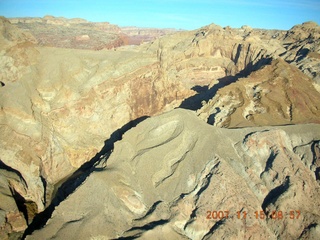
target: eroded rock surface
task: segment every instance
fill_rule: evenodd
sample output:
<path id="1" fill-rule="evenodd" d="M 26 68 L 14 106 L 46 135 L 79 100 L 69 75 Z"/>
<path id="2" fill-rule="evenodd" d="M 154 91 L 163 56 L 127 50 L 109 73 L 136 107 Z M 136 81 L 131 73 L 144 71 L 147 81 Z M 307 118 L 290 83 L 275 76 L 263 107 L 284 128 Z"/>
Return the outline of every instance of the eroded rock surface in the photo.
<path id="1" fill-rule="evenodd" d="M 193 112 L 185 110 L 174 110 L 168 113 L 145 120 L 134 128 L 125 133 L 122 140 L 115 145 L 114 151 L 108 160 L 97 167 L 101 170 L 92 173 L 89 177 L 77 190 L 58 206 L 44 228 L 33 233 L 28 239 L 121 239 L 126 238 L 157 239 L 187 239 L 295 239 L 308 236 L 319 237 L 320 211 L 320 202 L 318 197 L 320 193 L 319 183 L 309 165 L 301 161 L 301 151 L 297 152 L 298 148 L 304 147 L 306 161 L 312 162 L 312 145 L 320 139 L 320 125 L 310 124 L 292 126 L 233 129 L 224 129 L 211 126 L 199 120 Z M 212 215 L 212 211 L 222 211 L 219 217 Z M 248 214 L 244 220 L 243 214 Z"/>
<path id="2" fill-rule="evenodd" d="M 255 29 L 245 26 L 240 29 L 223 28 L 213 24 L 194 31 L 180 31 L 137 46 L 122 46 L 115 49 L 98 51 L 72 48 L 86 48 L 93 37 L 85 31 L 73 36 L 74 42 L 60 41 L 64 36 L 58 34 L 59 42 L 43 34 L 44 39 L 68 44 L 58 48 L 39 43 L 39 38 L 23 27 L 29 24 L 51 25 L 53 29 L 97 29 L 107 31 L 112 25 L 104 23 L 94 25 L 82 19 L 47 18 L 18 20 L 13 24 L 1 17 L 0 54 L 0 140 L 1 188 L 6 203 L 1 208 L 1 237 L 21 232 L 31 223 L 34 216 L 48 207 L 59 188 L 67 179 L 79 183 L 78 174 L 83 181 L 89 173 L 80 167 L 95 163 L 99 156 L 111 151 L 115 140 L 121 139 L 121 133 L 133 126 L 136 121 L 167 111 L 179 106 L 195 110 L 202 108 L 198 112 L 204 120 L 219 126 L 236 127 L 319 122 L 319 94 L 313 86 L 317 87 L 318 62 L 317 35 L 318 26 L 312 23 L 303 24 L 294 28 L 291 32 Z M 194 159 L 203 154 L 196 148 L 201 137 L 192 131 L 185 133 L 185 129 L 177 119 L 145 136 L 139 136 L 146 140 L 137 147 L 142 155 L 149 149 L 164 145 L 162 150 L 156 150 L 168 163 L 158 163 L 159 171 L 152 173 L 149 187 L 157 197 L 161 195 L 161 205 L 158 197 L 145 202 L 143 193 L 131 186 L 123 192 L 118 182 L 112 190 L 117 195 L 112 201 L 121 200 L 133 214 L 141 216 L 158 205 L 169 214 L 150 222 L 141 222 L 135 227 L 127 222 L 116 231 L 120 235 L 133 235 L 141 230 L 156 229 L 156 224 L 169 221 L 172 211 L 176 211 L 179 220 L 179 205 L 175 198 L 179 195 L 194 191 L 194 197 L 200 192 L 197 183 L 191 183 L 201 178 L 194 175 L 188 187 L 182 186 L 165 194 L 167 180 L 180 171 L 179 165 L 194 151 Z M 314 155 L 319 153 L 316 139 L 294 149 L 315 178 L 319 179 L 319 162 Z M 317 233 L 317 225 L 310 224 L 301 236 Z M 133 167 L 147 179 L 149 164 L 140 165 L 148 170 L 138 169 L 138 165 Z M 202 164 L 207 165 L 207 155 L 195 170 L 207 174 Z M 307 54 L 296 49 L 301 47 L 311 49 Z M 312 59 L 312 71 L 308 71 L 308 62 Z M 187 228 L 179 226 L 172 234 Z M 157 141 L 165 137 L 168 144 Z M 162 186 L 166 186 L 161 194 L 157 192 Z M 212 233 L 219 227 L 220 223 L 211 229 Z M 283 177 L 278 184 L 285 184 Z M 66 195 L 73 198 L 70 190 Z M 213 167 L 209 164 L 209 174 Z M 309 153 L 309 144 L 313 150 Z M 125 153 L 124 158 L 131 156 Z M 192 172 L 192 168 L 184 171 Z"/>
<path id="3" fill-rule="evenodd" d="M 317 23 L 313 22 L 307 22 L 300 25 L 296 25 L 288 31 L 284 37 L 283 41 L 285 46 L 287 50 L 282 56 L 287 62 L 292 63 L 297 66 L 300 70 L 308 76 L 315 80 L 319 90 L 320 79 L 319 75 L 320 61 L 320 27 Z"/>
<path id="4" fill-rule="evenodd" d="M 145 42 L 149 42 L 154 40 L 162 36 L 163 36 L 177 32 L 177 30 L 175 29 L 167 29 L 169 28 L 164 29 L 148 28 L 128 27 L 121 27 L 121 31 L 128 37 L 128 43 L 126 44 L 134 45 L 138 45 Z"/>
<path id="5" fill-rule="evenodd" d="M 36 46 L 35 38 L 14 26 L 5 19 L 1 19 L 2 28 L 1 49 L 1 69 L 0 118 L 1 138 L 0 136 L 1 163 L 20 173 L 25 184 L 16 185 L 12 187 L 22 196 L 22 201 L 36 204 L 36 212 L 41 212 L 50 204 L 54 187 L 75 171 L 83 164 L 93 158 L 104 146 L 104 141 L 115 131 L 132 120 L 144 116 L 148 116 L 161 112 L 167 107 L 178 106 L 183 99 L 191 95 L 193 91 L 183 87 L 179 82 L 173 82 L 163 78 L 160 65 L 156 55 L 136 49 L 127 48 L 116 51 L 96 51 L 43 47 Z"/>
<path id="6" fill-rule="evenodd" d="M 319 105 L 320 99 L 320 95 L 314 86 L 314 82 L 294 66 L 287 63 L 283 60 L 279 58 L 277 60 L 273 60 L 271 64 L 266 66 L 262 69 L 254 72 L 246 78 L 240 78 L 235 82 L 217 91 L 214 97 L 207 102 L 198 112 L 199 116 L 210 124 L 222 127 L 270 126 L 271 125 L 280 125 L 304 123 L 320 123 L 320 110 Z"/>
<path id="7" fill-rule="evenodd" d="M 111 49 L 126 45 L 138 45 L 142 43 L 151 41 L 161 36 L 178 31 L 174 29 L 160 29 L 148 28 L 126 27 L 122 27 L 106 22 L 91 22 L 84 19 L 77 18 L 69 19 L 61 17 L 46 16 L 42 18 L 10 18 L 10 22 L 16 26 L 29 32 L 37 38 L 39 46 L 44 46 L 64 48 L 101 50 L 102 49 Z"/>
<path id="8" fill-rule="evenodd" d="M 11 18 L 10 22 L 21 29 L 31 33 L 38 41 L 38 45 L 42 46 L 83 49 L 92 49 L 97 50 L 104 49 L 108 49 L 128 44 L 128 39 L 126 35 L 122 33 L 120 28 L 118 26 L 105 22 L 96 23 L 90 22 L 84 19 L 77 18 L 73 19 L 69 19 L 61 17 L 46 16 L 43 18 Z"/>

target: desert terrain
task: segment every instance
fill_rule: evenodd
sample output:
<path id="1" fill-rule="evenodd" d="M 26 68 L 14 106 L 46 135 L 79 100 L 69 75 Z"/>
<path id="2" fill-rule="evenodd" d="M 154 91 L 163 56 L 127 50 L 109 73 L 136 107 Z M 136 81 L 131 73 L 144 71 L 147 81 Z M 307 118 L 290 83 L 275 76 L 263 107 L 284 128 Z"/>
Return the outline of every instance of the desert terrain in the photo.
<path id="1" fill-rule="evenodd" d="M 0 239 L 211 239 L 320 239 L 320 233 L 320 26 L 313 22 L 299 24 L 286 31 L 259 29 L 243 26 L 239 28 L 223 27 L 213 24 L 191 31 L 128 27 L 121 27 L 107 22 L 95 23 L 80 19 L 46 16 L 42 18 L 0 18 Z"/>

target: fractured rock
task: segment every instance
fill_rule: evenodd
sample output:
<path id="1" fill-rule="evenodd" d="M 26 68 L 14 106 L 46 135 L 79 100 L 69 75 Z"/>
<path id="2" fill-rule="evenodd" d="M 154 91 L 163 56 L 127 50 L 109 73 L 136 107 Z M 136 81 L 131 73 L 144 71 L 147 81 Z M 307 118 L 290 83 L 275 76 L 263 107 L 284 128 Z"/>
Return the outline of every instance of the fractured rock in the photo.
<path id="1" fill-rule="evenodd" d="M 246 78 L 240 78 L 235 82 L 217 91 L 216 95 L 206 103 L 198 112 L 199 116 L 209 123 L 221 127 L 237 127 L 256 126 L 279 125 L 305 123 L 320 123 L 320 109 L 318 105 L 320 101 L 320 94 L 315 88 L 311 79 L 302 73 L 295 67 L 278 58 L 262 69 L 254 72 Z"/>
<path id="2" fill-rule="evenodd" d="M 124 134 L 122 141 L 116 142 L 114 151 L 106 162 L 101 164 L 77 190 L 57 206 L 44 228 L 34 231 L 27 239 L 59 238 L 78 239 L 108 239 L 137 238 L 146 239 L 164 237 L 168 239 L 279 239 L 296 239 L 300 236 L 319 236 L 318 227 L 320 223 L 320 202 L 318 198 L 320 191 L 319 185 L 311 171 L 301 160 L 295 149 L 306 145 L 305 153 L 310 152 L 312 143 L 320 137 L 319 125 L 309 124 L 290 126 L 234 129 L 224 129 L 211 126 L 199 120 L 193 112 L 178 109 L 155 117 L 149 118 Z"/>
<path id="3" fill-rule="evenodd" d="M 12 24 L 4 18 L 0 18 L 0 85 L 0 141 L 1 163 L 13 170 L 21 180 L 12 182 L 8 189 L 8 176 L 1 184 L 1 188 L 13 190 L 10 196 L 12 204 L 19 195 L 28 211 L 20 211 L 16 202 L 14 216 L 23 216 L 28 225 L 34 216 L 49 206 L 58 189 L 70 176 L 74 178 L 75 171 L 87 163 L 93 164 L 99 156 L 112 149 L 113 145 L 104 146 L 104 141 L 109 138 L 114 142 L 114 134 L 125 126 L 130 126 L 135 119 L 159 114 L 172 109 L 197 92 L 206 92 L 206 88 L 211 87 L 217 95 L 203 99 L 200 93 L 199 103 L 203 102 L 207 107 L 201 110 L 206 121 L 229 127 L 318 122 L 318 95 L 305 75 L 309 75 L 316 83 L 317 77 L 318 52 L 316 38 L 297 40 L 295 33 L 284 41 L 285 31 L 252 29 L 247 27 L 241 29 L 223 28 L 213 24 L 194 31 L 180 31 L 138 46 L 122 46 L 127 40 L 118 27 L 108 23 L 91 23 L 82 19 L 71 19 L 48 17 L 29 19 L 11 19 Z M 192 134 L 182 134 L 181 124 L 171 123 L 164 128 L 169 132 L 165 134 L 160 129 L 151 132 L 151 147 L 158 142 L 156 135 L 160 133 L 166 135 L 169 142 L 183 142 L 164 156 L 166 164 L 158 164 L 160 170 L 152 175 L 151 182 L 153 188 L 158 188 L 175 174 L 180 163 L 196 148 L 199 136 Z M 131 187 L 123 191 L 121 187 L 112 189 L 132 214 L 143 215 L 151 203 L 146 204 L 140 191 Z M 308 158 L 305 147 L 296 147 L 296 151 L 316 179 L 319 174 L 319 166 Z M 293 67 L 278 59 L 263 69 L 233 84 L 235 80 L 263 67 L 280 56 Z M 55 30 L 68 32 L 68 36 L 54 34 L 56 38 L 49 37 Z M 38 30 L 49 31 L 40 33 L 28 30 L 28 26 L 39 26 Z M 106 42 L 90 42 L 105 33 Z M 180 230 L 172 232 L 167 226 L 156 231 L 169 231 L 176 236 Z M 315 31 L 316 25 L 311 25 L 301 31 Z M 9 207 L 1 213 L 2 219 L 11 211 Z M 93 48 L 104 51 L 85 50 L 72 48 Z M 168 216 L 154 221 L 167 222 Z M 161 203 L 154 203 L 162 209 L 167 208 Z M 146 32 L 138 29 L 140 36 L 145 36 Z M 316 232 L 318 227 L 311 225 L 310 229 Z M 154 36 L 163 34 L 155 30 Z M 182 137 L 174 141 L 175 134 Z M 299 41 L 304 47 L 299 51 Z M 259 76 L 260 72 L 264 74 L 263 80 Z M 215 100 L 205 104 L 211 97 Z M 109 31 L 114 32 L 109 40 Z M 312 60 L 312 69 L 307 65 Z M 167 195 L 167 202 L 173 197 Z M 129 235 L 138 230 L 134 228 Z M 13 221 L 18 217 L 9 217 Z M 269 77 L 270 69 L 274 71 Z M 150 228 L 146 221 L 147 226 L 140 228 Z M 220 101 L 216 107 L 218 96 Z M 187 211 L 194 208 L 186 207 Z M 177 194 L 181 189 L 171 194 Z M 195 104 L 194 109 L 200 108 Z"/>

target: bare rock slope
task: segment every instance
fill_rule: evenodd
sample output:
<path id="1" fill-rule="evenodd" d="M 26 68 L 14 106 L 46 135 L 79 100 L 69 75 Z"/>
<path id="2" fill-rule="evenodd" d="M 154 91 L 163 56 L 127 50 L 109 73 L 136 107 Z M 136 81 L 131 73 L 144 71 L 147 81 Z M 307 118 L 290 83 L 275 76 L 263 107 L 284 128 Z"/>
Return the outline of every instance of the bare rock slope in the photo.
<path id="1" fill-rule="evenodd" d="M 87 171 L 107 152 L 111 151 L 116 140 L 121 139 L 121 134 L 141 120 L 161 113 L 179 106 L 195 110 L 201 108 L 201 102 L 205 105 L 198 113 L 204 119 L 218 126 L 236 127 L 319 122 L 319 94 L 316 90 L 319 58 L 315 57 L 319 51 L 316 46 L 318 26 L 310 23 L 295 27 L 289 31 L 284 31 L 252 29 L 246 26 L 240 29 L 223 28 L 212 24 L 197 30 L 177 32 L 138 46 L 124 46 L 110 50 L 106 49 L 99 51 L 79 49 L 42 46 L 38 38 L 24 28 L 24 24 L 51 24 L 53 29 L 78 28 L 79 24 L 89 28 L 92 24 L 82 19 L 67 20 L 63 18 L 46 17 L 45 19 L 19 19 L 14 25 L 4 18 L 0 19 L 0 127 L 1 210 L 0 219 L 1 236 L 20 234 L 29 226 L 33 224 L 33 218 L 50 207 L 54 208 L 59 202 L 51 203 L 54 198 L 59 197 L 58 190 L 60 186 L 73 181 L 79 185 L 91 171 Z M 172 160 L 172 166 L 164 167 L 163 171 L 153 176 L 152 184 L 160 187 L 163 176 L 168 176 L 174 172 L 179 161 Z M 195 145 L 192 134 L 183 138 L 183 145 L 177 147 L 177 152 L 186 147 L 192 149 Z M 304 55 L 297 51 L 299 43 L 313 50 Z M 174 152 L 168 158 L 179 159 L 184 157 Z M 79 41 L 86 41 L 87 37 L 81 33 Z M 313 69 L 310 73 L 308 65 L 311 58 Z M 110 24 L 101 24 L 101 28 L 110 27 Z M 159 134 L 170 134 L 171 128 L 169 123 L 168 132 Z M 180 134 L 179 126 L 174 134 Z M 306 154 L 303 148 L 301 155 Z M 250 74 L 249 78 L 243 78 Z"/>
<path id="2" fill-rule="evenodd" d="M 217 91 L 213 98 L 208 101 L 198 112 L 199 116 L 211 124 L 222 127 L 268 126 L 273 125 L 281 125 L 303 123 L 320 123 L 320 95 L 314 86 L 314 82 L 297 68 L 278 58 L 277 60 L 273 60 L 271 64 L 266 66 L 262 69 L 254 72 L 246 78 L 240 78 L 235 82 Z"/>
<path id="3" fill-rule="evenodd" d="M 122 27 L 106 22 L 91 22 L 84 19 L 77 18 L 69 19 L 62 17 L 46 16 L 42 18 L 11 18 L 10 22 L 16 26 L 29 32 L 37 38 L 39 46 L 44 46 L 79 49 L 89 49 L 96 50 L 116 48 L 125 45 L 138 45 L 144 42 L 152 41 L 156 38 L 177 31 L 173 29 L 156 29 L 148 28 L 126 27 Z"/>
<path id="4" fill-rule="evenodd" d="M 319 86 L 320 82 L 319 69 L 320 65 L 319 61 L 320 57 L 320 27 L 317 23 L 313 22 L 307 22 L 300 25 L 297 25 L 293 27 L 287 32 L 282 40 L 284 43 L 284 45 L 287 50 L 282 56 L 287 62 L 292 63 L 298 67 L 302 72 L 316 81 Z"/>
<path id="5" fill-rule="evenodd" d="M 56 185 L 75 171 L 83 164 L 89 161 L 103 149 L 105 140 L 114 132 L 129 122 L 143 116 L 149 116 L 163 111 L 167 105 L 178 106 L 183 99 L 191 95 L 192 91 L 184 87 L 178 82 L 172 82 L 162 76 L 160 63 L 156 55 L 138 49 L 128 48 L 117 51 L 96 51 L 46 47 L 37 47 L 35 38 L 29 33 L 14 26 L 7 19 L 1 19 L 1 68 L 0 75 L 1 79 L 0 98 L 0 139 L 1 163 L 8 171 L 18 173 L 18 178 L 2 182 L 4 187 L 13 190 L 13 199 L 19 199 L 17 203 L 22 208 L 17 212 L 22 216 L 25 211 L 25 222 L 31 222 L 35 213 L 43 211 L 50 203 Z M 1 221 L 1 226 L 12 220 L 5 215 L 12 211 L 8 207 Z M 9 226 L 5 231 L 18 230 Z M 24 206 L 36 206 L 31 208 Z"/>
<path id="6" fill-rule="evenodd" d="M 118 26 L 105 22 L 96 23 L 90 22 L 84 19 L 77 18 L 73 19 L 69 19 L 61 17 L 46 16 L 43 18 L 11 18 L 9 22 L 20 28 L 31 33 L 37 39 L 40 46 L 44 46 L 83 49 L 93 49 L 97 50 L 105 48 L 112 48 L 121 46 L 127 44 L 128 40 L 126 35 L 122 33 L 120 28 Z"/>
<path id="7" fill-rule="evenodd" d="M 195 113 L 185 110 L 174 110 L 170 112 L 144 121 L 126 133 L 121 141 L 116 143 L 113 154 L 101 164 L 77 190 L 58 206 L 44 228 L 34 232 L 28 239 L 132 239 L 137 237 L 143 239 L 315 239 L 320 236 L 320 223 L 319 176 L 315 176 L 315 166 L 319 160 L 314 161 L 312 146 L 320 140 L 320 125 L 310 124 L 292 126 L 233 129 L 224 129 L 210 126 L 198 119 Z"/>

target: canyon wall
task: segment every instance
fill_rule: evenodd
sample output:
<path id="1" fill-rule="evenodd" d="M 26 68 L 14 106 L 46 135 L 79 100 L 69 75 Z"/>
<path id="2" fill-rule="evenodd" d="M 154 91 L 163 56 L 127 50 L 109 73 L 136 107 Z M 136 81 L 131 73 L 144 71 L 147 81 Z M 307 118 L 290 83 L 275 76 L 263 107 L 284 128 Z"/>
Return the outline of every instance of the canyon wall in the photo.
<path id="1" fill-rule="evenodd" d="M 60 205 L 52 200 L 59 196 L 58 189 L 69 180 L 81 185 L 80 179 L 85 178 L 99 162 L 111 155 L 115 162 L 119 155 L 112 153 L 114 143 L 122 138 L 124 132 L 150 116 L 155 116 L 178 107 L 197 110 L 198 121 L 194 120 L 194 126 L 206 126 L 206 122 L 215 126 L 228 128 L 319 123 L 319 100 L 318 83 L 319 55 L 318 40 L 319 26 L 313 23 L 306 23 L 285 31 L 255 29 L 245 26 L 240 29 L 224 28 L 213 24 L 193 31 L 177 31 L 137 46 L 122 45 L 103 48 L 99 51 L 91 49 L 95 44 L 82 46 L 93 37 L 85 32 L 93 24 L 82 19 L 46 18 L 15 19 L 0 18 L 0 121 L 1 135 L 0 140 L 1 204 L 0 217 L 1 237 L 22 233 L 42 211 Z M 198 139 L 203 135 L 188 131 L 184 133 L 180 123 L 161 126 L 147 136 L 136 133 L 146 145 L 156 149 L 158 140 L 152 138 L 159 135 L 160 140 L 168 134 L 168 139 L 158 143 L 169 148 L 156 151 L 158 155 L 167 151 L 169 163 L 157 167 L 165 169 L 152 178 L 154 191 L 166 175 L 169 179 L 182 159 L 196 148 Z M 310 154 L 310 146 L 312 155 L 317 153 L 316 143 L 320 139 L 309 130 L 319 125 L 292 126 L 297 135 L 287 136 L 286 129 L 272 130 L 272 134 L 279 134 L 289 142 L 299 138 L 299 131 L 308 131 L 307 138 L 301 136 L 300 144 L 286 146 L 297 161 L 299 157 L 317 176 L 317 163 Z M 75 43 L 50 46 L 26 28 L 27 24 L 39 24 L 48 31 L 44 38 L 56 34 L 57 38 L 64 37 L 57 29 L 72 29 L 69 34 L 80 33 Z M 141 205 L 140 214 L 153 209 L 159 200 L 153 199 Z M 118 31 L 116 26 L 104 23 L 94 25 L 97 36 L 110 27 Z M 165 205 L 172 204 L 179 191 L 185 193 L 184 186 L 180 186 L 172 196 L 169 192 Z M 312 185 L 311 197 L 317 194 L 315 178 L 308 176 L 306 181 Z M 173 140 L 184 142 L 175 151 L 164 142 Z M 174 111 L 172 118 L 190 118 L 184 112 Z M 140 224 L 146 224 L 149 220 L 134 226 L 119 228 L 118 232 L 139 228 Z M 267 181 L 263 182 L 269 192 L 276 186 Z M 249 129 L 241 133 L 242 141 L 251 133 Z M 192 167 L 195 175 L 208 170 Z M 199 177 L 188 189 L 202 184 Z M 262 194 L 254 204 L 257 208 L 263 201 Z M 279 185 L 286 184 L 284 175 L 277 180 Z M 306 228 L 312 222 L 309 217 L 302 225 Z M 208 164 L 206 156 L 198 167 Z M 234 157 L 238 159 L 240 155 L 253 153 L 235 153 Z M 197 150 L 193 155 L 197 158 L 202 154 Z M 304 230 L 299 228 L 293 236 Z M 170 221 L 166 218 L 154 221 Z M 209 141 L 218 142 L 217 137 Z M 265 228 L 263 235 L 270 232 Z M 227 148 L 234 148 L 234 142 Z M 244 161 L 243 166 L 250 163 Z M 266 199 L 267 190 L 263 194 Z"/>
<path id="2" fill-rule="evenodd" d="M 114 151 L 110 157 L 103 160 L 80 187 L 56 208 L 51 217 L 43 228 L 34 232 L 26 239 L 136 239 L 299 239 L 316 239 L 319 235 L 320 214 L 319 187 L 319 176 L 315 175 L 316 165 L 319 166 L 319 158 L 313 163 L 313 145 L 319 142 L 320 136 L 319 125 L 309 124 L 291 126 L 232 129 L 213 127 L 201 121 L 193 111 L 176 109 L 170 112 L 146 120 L 124 134 L 123 139 L 115 145 Z"/>

